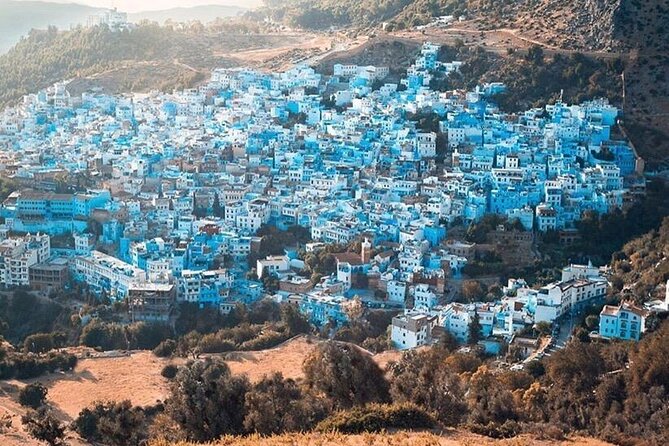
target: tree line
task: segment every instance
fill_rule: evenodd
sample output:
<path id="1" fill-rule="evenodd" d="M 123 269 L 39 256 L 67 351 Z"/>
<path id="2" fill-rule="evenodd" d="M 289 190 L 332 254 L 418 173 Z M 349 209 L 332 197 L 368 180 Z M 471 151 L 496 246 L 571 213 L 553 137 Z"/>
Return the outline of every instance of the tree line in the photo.
<path id="1" fill-rule="evenodd" d="M 148 439 L 204 441 L 214 440 L 224 435 L 270 434 L 311 431 L 365 432 L 392 429 L 421 429 L 459 426 L 490 437 L 507 438 L 526 432 L 545 439 L 562 439 L 571 434 L 587 435 L 618 444 L 664 444 L 669 433 L 668 417 L 669 373 L 664 360 L 669 353 L 669 322 L 637 344 L 623 342 L 603 343 L 581 342 L 577 337 L 548 359 L 533 362 L 520 371 L 496 368 L 492 360 L 478 354 L 453 351 L 445 343 L 426 349 L 405 352 L 400 359 L 382 369 L 369 354 L 351 344 L 329 341 L 318 344 L 305 359 L 302 368 L 304 378 L 296 380 L 272 373 L 253 383 L 244 375 L 233 375 L 225 362 L 215 358 L 198 359 L 177 367 L 172 377 L 169 398 L 151 407 L 134 407 L 128 402 L 101 402 L 84 409 L 69 427 L 89 441 L 113 445 L 138 445 Z M 28 413 L 24 422 L 47 428 L 28 431 L 53 430 L 47 400 L 37 411 Z M 44 399 L 39 389 L 32 389 L 31 408 Z M 57 421 L 55 432 L 66 428 Z"/>

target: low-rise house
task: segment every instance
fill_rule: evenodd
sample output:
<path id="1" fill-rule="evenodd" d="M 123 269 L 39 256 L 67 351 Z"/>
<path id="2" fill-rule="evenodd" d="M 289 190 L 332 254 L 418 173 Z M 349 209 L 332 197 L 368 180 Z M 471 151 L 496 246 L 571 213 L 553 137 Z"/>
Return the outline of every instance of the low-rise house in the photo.
<path id="1" fill-rule="evenodd" d="M 290 261 L 287 256 L 283 255 L 284 256 L 269 256 L 264 259 L 257 260 L 256 272 L 259 279 L 262 279 L 263 276 L 269 276 L 280 273 L 287 272 L 290 268 Z"/>
<path id="2" fill-rule="evenodd" d="M 408 313 L 408 314 L 397 316 L 392 319 L 391 340 L 394 347 L 402 350 L 409 349 L 425 345 L 429 345 L 432 341 L 432 331 L 437 322 L 437 316 L 433 316 L 421 313 Z"/>
<path id="3" fill-rule="evenodd" d="M 638 341 L 646 329 L 645 324 L 649 312 L 630 303 L 624 302 L 617 306 L 605 305 L 600 313 L 599 330 L 599 335 L 606 338 Z"/>

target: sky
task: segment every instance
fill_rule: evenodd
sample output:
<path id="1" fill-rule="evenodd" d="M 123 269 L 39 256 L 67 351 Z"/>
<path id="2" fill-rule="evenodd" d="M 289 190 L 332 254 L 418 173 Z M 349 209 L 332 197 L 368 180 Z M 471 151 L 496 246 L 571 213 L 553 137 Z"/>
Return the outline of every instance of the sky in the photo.
<path id="1" fill-rule="evenodd" d="M 168 9 L 178 7 L 189 7 L 201 5 L 232 5 L 252 8 L 261 4 L 263 0 L 41 0 L 56 3 L 77 3 L 97 7 L 115 7 L 122 11 L 131 13 L 144 11 Z"/>

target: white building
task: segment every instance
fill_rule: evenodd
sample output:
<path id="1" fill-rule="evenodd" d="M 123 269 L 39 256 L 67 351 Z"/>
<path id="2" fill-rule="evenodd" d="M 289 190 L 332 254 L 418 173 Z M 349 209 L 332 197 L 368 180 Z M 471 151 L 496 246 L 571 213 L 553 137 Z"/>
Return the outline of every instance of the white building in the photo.
<path id="1" fill-rule="evenodd" d="M 106 291 L 110 293 L 110 297 L 120 299 L 125 297 L 131 285 L 135 283 L 141 283 L 147 281 L 146 272 L 115 257 L 94 250 L 88 256 L 79 256 L 74 258 L 71 264 L 72 271 L 75 278 L 86 283 L 96 292 Z"/>
<path id="2" fill-rule="evenodd" d="M 466 343 L 469 338 L 469 326 L 472 320 L 472 315 L 469 310 L 465 305 L 458 303 L 450 303 L 441 312 L 439 316 L 440 324 L 444 329 L 450 333 L 461 343 Z"/>
<path id="3" fill-rule="evenodd" d="M 387 284 L 387 291 L 388 301 L 403 304 L 405 303 L 406 294 L 407 286 L 405 282 L 398 281 L 394 280 L 390 280 Z"/>
<path id="4" fill-rule="evenodd" d="M 256 272 L 259 279 L 266 275 L 270 275 L 288 271 L 290 267 L 290 262 L 287 256 L 269 256 L 266 258 L 257 260 Z"/>
<path id="5" fill-rule="evenodd" d="M 439 304 L 439 299 L 437 295 L 431 288 L 428 284 L 416 284 L 412 289 L 414 300 L 414 307 L 417 308 L 430 310 Z"/>
<path id="6" fill-rule="evenodd" d="M 427 158 L 436 156 L 436 147 L 437 135 L 433 131 L 428 133 L 417 133 L 416 138 L 416 147 L 418 154 L 421 158 Z"/>
<path id="7" fill-rule="evenodd" d="M 407 314 L 394 317 L 392 320 L 391 339 L 393 346 L 399 349 L 408 349 L 430 344 L 432 340 L 432 330 L 436 323 L 437 317 L 424 314 Z"/>
<path id="8" fill-rule="evenodd" d="M 50 239 L 48 235 L 43 234 L 31 235 L 29 234 L 23 237 L 5 239 L 0 242 L 0 284 L 7 286 L 25 286 L 29 285 L 29 268 L 36 264 L 44 262 L 50 257 Z"/>

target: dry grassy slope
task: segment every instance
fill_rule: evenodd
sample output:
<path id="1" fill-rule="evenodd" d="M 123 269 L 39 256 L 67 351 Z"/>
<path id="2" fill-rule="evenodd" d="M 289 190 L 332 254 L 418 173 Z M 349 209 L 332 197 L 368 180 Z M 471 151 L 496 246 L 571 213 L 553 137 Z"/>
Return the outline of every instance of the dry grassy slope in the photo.
<path id="1" fill-rule="evenodd" d="M 561 445 L 568 446 L 606 446 L 610 444 L 589 438 L 573 438 L 563 441 L 543 440 L 530 436 L 522 436 L 510 439 L 496 440 L 463 431 L 451 431 L 438 434 L 405 432 L 375 434 L 347 435 L 334 433 L 320 434 L 291 434 L 268 437 L 264 438 L 255 436 L 245 438 L 225 437 L 218 441 L 200 446 L 556 446 Z M 150 444 L 150 446 L 196 446 L 195 444 L 182 442 L 173 444 L 161 441 Z"/>
<path id="2" fill-rule="evenodd" d="M 109 358 L 81 359 L 73 372 L 48 375 L 33 380 L 21 381 L 14 380 L 0 382 L 0 415 L 7 413 L 12 416 L 13 426 L 7 434 L 0 434 L 0 446 L 33 445 L 22 428 L 20 418 L 26 410 L 17 403 L 19 390 L 27 384 L 33 382 L 42 382 L 48 389 L 48 400 L 61 419 L 66 422 L 71 422 L 83 408 L 97 401 L 129 399 L 133 404 L 143 406 L 152 405 L 167 398 L 169 391 L 168 381 L 160 375 L 162 368 L 171 361 L 155 357 L 150 351 L 137 351 L 128 356 Z M 246 373 L 252 381 L 256 381 L 266 374 L 281 372 L 287 377 L 298 379 L 302 377 L 302 361 L 322 341 L 304 337 L 297 337 L 276 348 L 257 352 L 239 352 L 226 354 L 227 361 L 233 373 L 238 374 Z M 399 358 L 399 352 L 387 352 L 373 357 L 384 368 L 388 361 Z M 72 445 L 81 444 L 71 435 Z M 184 363 L 183 358 L 171 362 Z"/>
<path id="3" fill-rule="evenodd" d="M 135 405 L 150 405 L 168 396 L 168 381 L 160 376 L 161 369 L 169 360 L 157 358 L 149 351 L 137 351 L 128 356 L 112 358 L 82 359 L 72 373 L 48 375 L 39 379 L 24 382 L 14 381 L 0 383 L 0 415 L 7 413 L 12 414 L 13 424 L 9 432 L 0 435 L 0 446 L 39 446 L 22 429 L 20 417 L 26 410 L 17 403 L 18 391 L 29 382 L 38 381 L 44 383 L 49 390 L 48 400 L 63 421 L 69 422 L 85 407 L 96 401 L 130 399 Z M 577 446 L 605 446 L 609 444 L 592 439 L 574 438 L 566 442 L 543 440 L 528 436 L 505 440 L 494 440 L 464 431 L 450 431 L 438 434 L 401 432 L 390 434 L 342 435 L 338 434 L 296 434 L 268 437 L 226 438 L 210 446 L 436 446 L 453 446 L 460 445 L 475 446 L 498 445 L 519 446 L 523 445 L 552 446 L 562 445 Z M 304 359 L 321 341 L 315 338 L 297 337 L 276 348 L 257 352 L 241 352 L 224 355 L 234 374 L 246 373 L 253 382 L 267 374 L 280 371 L 285 376 L 297 379 L 302 377 L 301 365 Z M 400 352 L 392 351 L 372 356 L 382 368 L 390 361 L 399 358 Z M 87 444 L 68 430 L 68 445 L 79 446 Z M 192 446 L 186 443 L 171 445 L 156 441 L 152 446 Z"/>
<path id="4" fill-rule="evenodd" d="M 10 413 L 13 423 L 10 432 L 0 436 L 0 445 L 29 445 L 36 444 L 30 440 L 22 428 L 20 418 L 26 410 L 17 403 L 19 390 L 28 383 L 41 381 L 48 389 L 48 399 L 59 417 L 66 422 L 72 421 L 78 414 L 80 410 L 96 401 L 130 399 L 135 405 L 150 405 L 165 398 L 168 393 L 168 381 L 160 375 L 160 371 L 167 361 L 156 357 L 149 351 L 140 351 L 128 356 L 113 358 L 82 359 L 73 372 L 47 375 L 34 380 L 20 381 L 15 380 L 0 382 L 0 414 Z M 82 444 L 72 437 L 73 445 Z"/>

